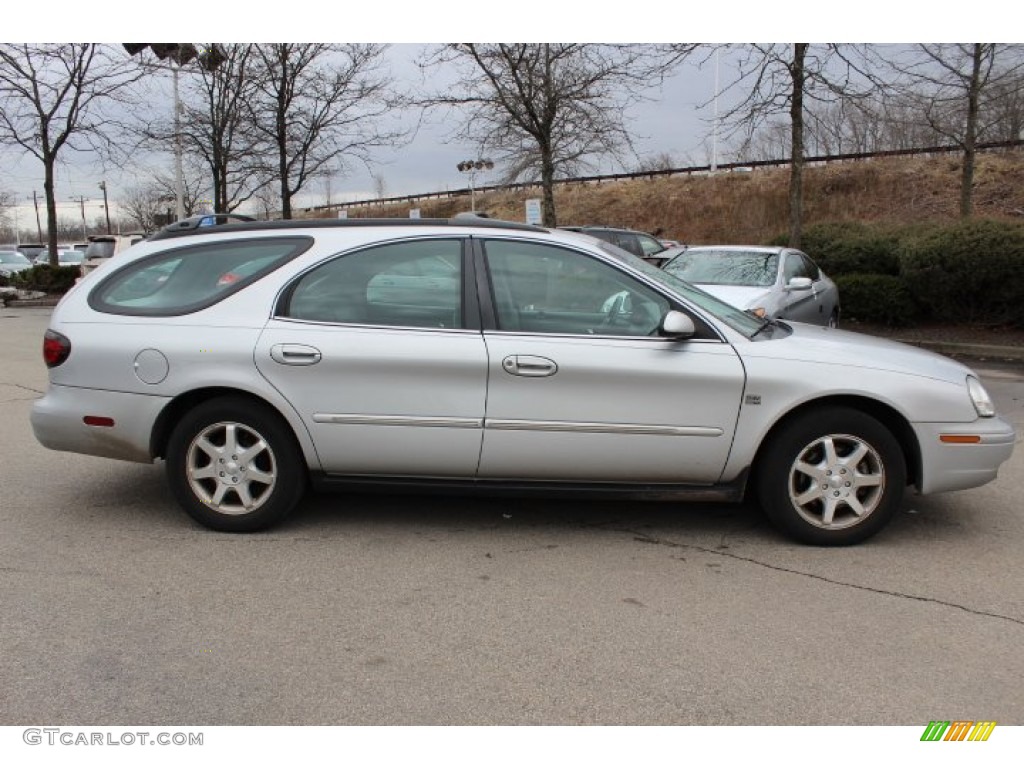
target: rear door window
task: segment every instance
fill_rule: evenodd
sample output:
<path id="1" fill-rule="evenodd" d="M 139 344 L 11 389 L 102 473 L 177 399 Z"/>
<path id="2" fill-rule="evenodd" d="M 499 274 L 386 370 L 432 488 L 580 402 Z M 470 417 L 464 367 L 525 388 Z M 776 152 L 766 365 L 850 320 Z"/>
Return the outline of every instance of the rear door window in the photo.
<path id="1" fill-rule="evenodd" d="M 151 316 L 171 316 L 191 313 L 209 307 L 264 276 L 309 248 L 314 241 L 307 237 L 281 237 L 252 240 L 237 240 L 184 247 L 133 262 L 106 277 L 89 296 L 89 305 L 98 311 L 116 314 Z"/>
<path id="2" fill-rule="evenodd" d="M 462 241 L 449 239 L 433 239 L 411 242 L 391 243 L 337 257 L 305 274 L 285 292 L 277 316 L 306 321 L 422 328 L 461 328 L 463 321 L 462 298 Z"/>

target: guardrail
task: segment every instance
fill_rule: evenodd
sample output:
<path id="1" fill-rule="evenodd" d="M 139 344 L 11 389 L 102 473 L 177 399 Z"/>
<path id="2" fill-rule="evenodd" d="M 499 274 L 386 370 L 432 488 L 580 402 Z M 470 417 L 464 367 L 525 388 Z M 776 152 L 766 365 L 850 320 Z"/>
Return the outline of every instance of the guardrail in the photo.
<path id="1" fill-rule="evenodd" d="M 903 157 L 920 155 L 962 153 L 964 148 L 958 144 L 920 148 L 814 156 L 804 158 L 805 164 L 826 164 L 834 162 L 859 161 L 891 157 Z M 433 192 L 384 198 L 360 200 L 309 207 L 305 211 L 339 210 L 371 206 L 381 206 L 466 196 L 471 194 L 470 187 Z M 556 180 L 556 185 L 597 183 L 639 179 L 651 179 L 665 176 L 711 174 L 711 165 L 587 176 Z M 717 164 L 716 171 L 721 172 L 750 171 L 760 168 L 776 167 L 789 165 L 792 161 L 788 158 L 779 160 L 762 160 Z M 485 186 L 475 186 L 472 191 L 478 194 L 486 192 L 536 188 L 541 183 L 534 181 Z M 1012 149 L 1024 146 L 1023 140 L 980 143 L 974 148 L 979 152 L 1004 149 Z"/>

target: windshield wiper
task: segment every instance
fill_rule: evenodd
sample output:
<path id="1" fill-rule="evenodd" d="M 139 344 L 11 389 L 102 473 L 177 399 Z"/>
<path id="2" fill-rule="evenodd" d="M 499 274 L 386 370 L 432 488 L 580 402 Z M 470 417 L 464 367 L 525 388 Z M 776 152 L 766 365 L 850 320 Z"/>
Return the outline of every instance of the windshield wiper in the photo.
<path id="1" fill-rule="evenodd" d="M 750 337 L 751 340 L 770 326 L 773 326 L 778 322 L 774 319 L 770 318 L 766 318 L 757 329 Z"/>

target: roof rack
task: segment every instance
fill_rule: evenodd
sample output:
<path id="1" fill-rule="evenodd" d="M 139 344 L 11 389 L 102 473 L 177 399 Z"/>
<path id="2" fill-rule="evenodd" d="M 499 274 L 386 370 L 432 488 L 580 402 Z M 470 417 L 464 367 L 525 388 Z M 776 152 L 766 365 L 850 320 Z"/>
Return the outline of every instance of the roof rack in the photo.
<path id="1" fill-rule="evenodd" d="M 545 228 L 527 224 L 488 218 L 475 214 L 459 214 L 449 219 L 443 218 L 410 219 L 406 218 L 330 219 L 302 219 L 261 221 L 239 214 L 212 213 L 192 217 L 170 224 L 148 239 L 152 241 L 211 233 L 304 229 L 328 229 L 375 226 L 419 227 L 426 226 L 469 226 L 493 229 L 507 229 L 537 232 L 548 232 Z"/>

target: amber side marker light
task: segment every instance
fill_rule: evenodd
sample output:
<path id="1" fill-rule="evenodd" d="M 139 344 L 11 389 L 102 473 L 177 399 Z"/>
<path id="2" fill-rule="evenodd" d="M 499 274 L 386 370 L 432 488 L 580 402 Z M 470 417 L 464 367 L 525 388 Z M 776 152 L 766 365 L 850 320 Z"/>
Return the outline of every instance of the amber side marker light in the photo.
<path id="1" fill-rule="evenodd" d="M 981 442 L 981 437 L 977 435 L 940 434 L 940 441 L 949 444 L 976 444 Z"/>
<path id="2" fill-rule="evenodd" d="M 86 416 L 82 418 L 86 425 L 100 427 L 113 427 L 115 423 L 113 418 L 98 416 Z"/>

